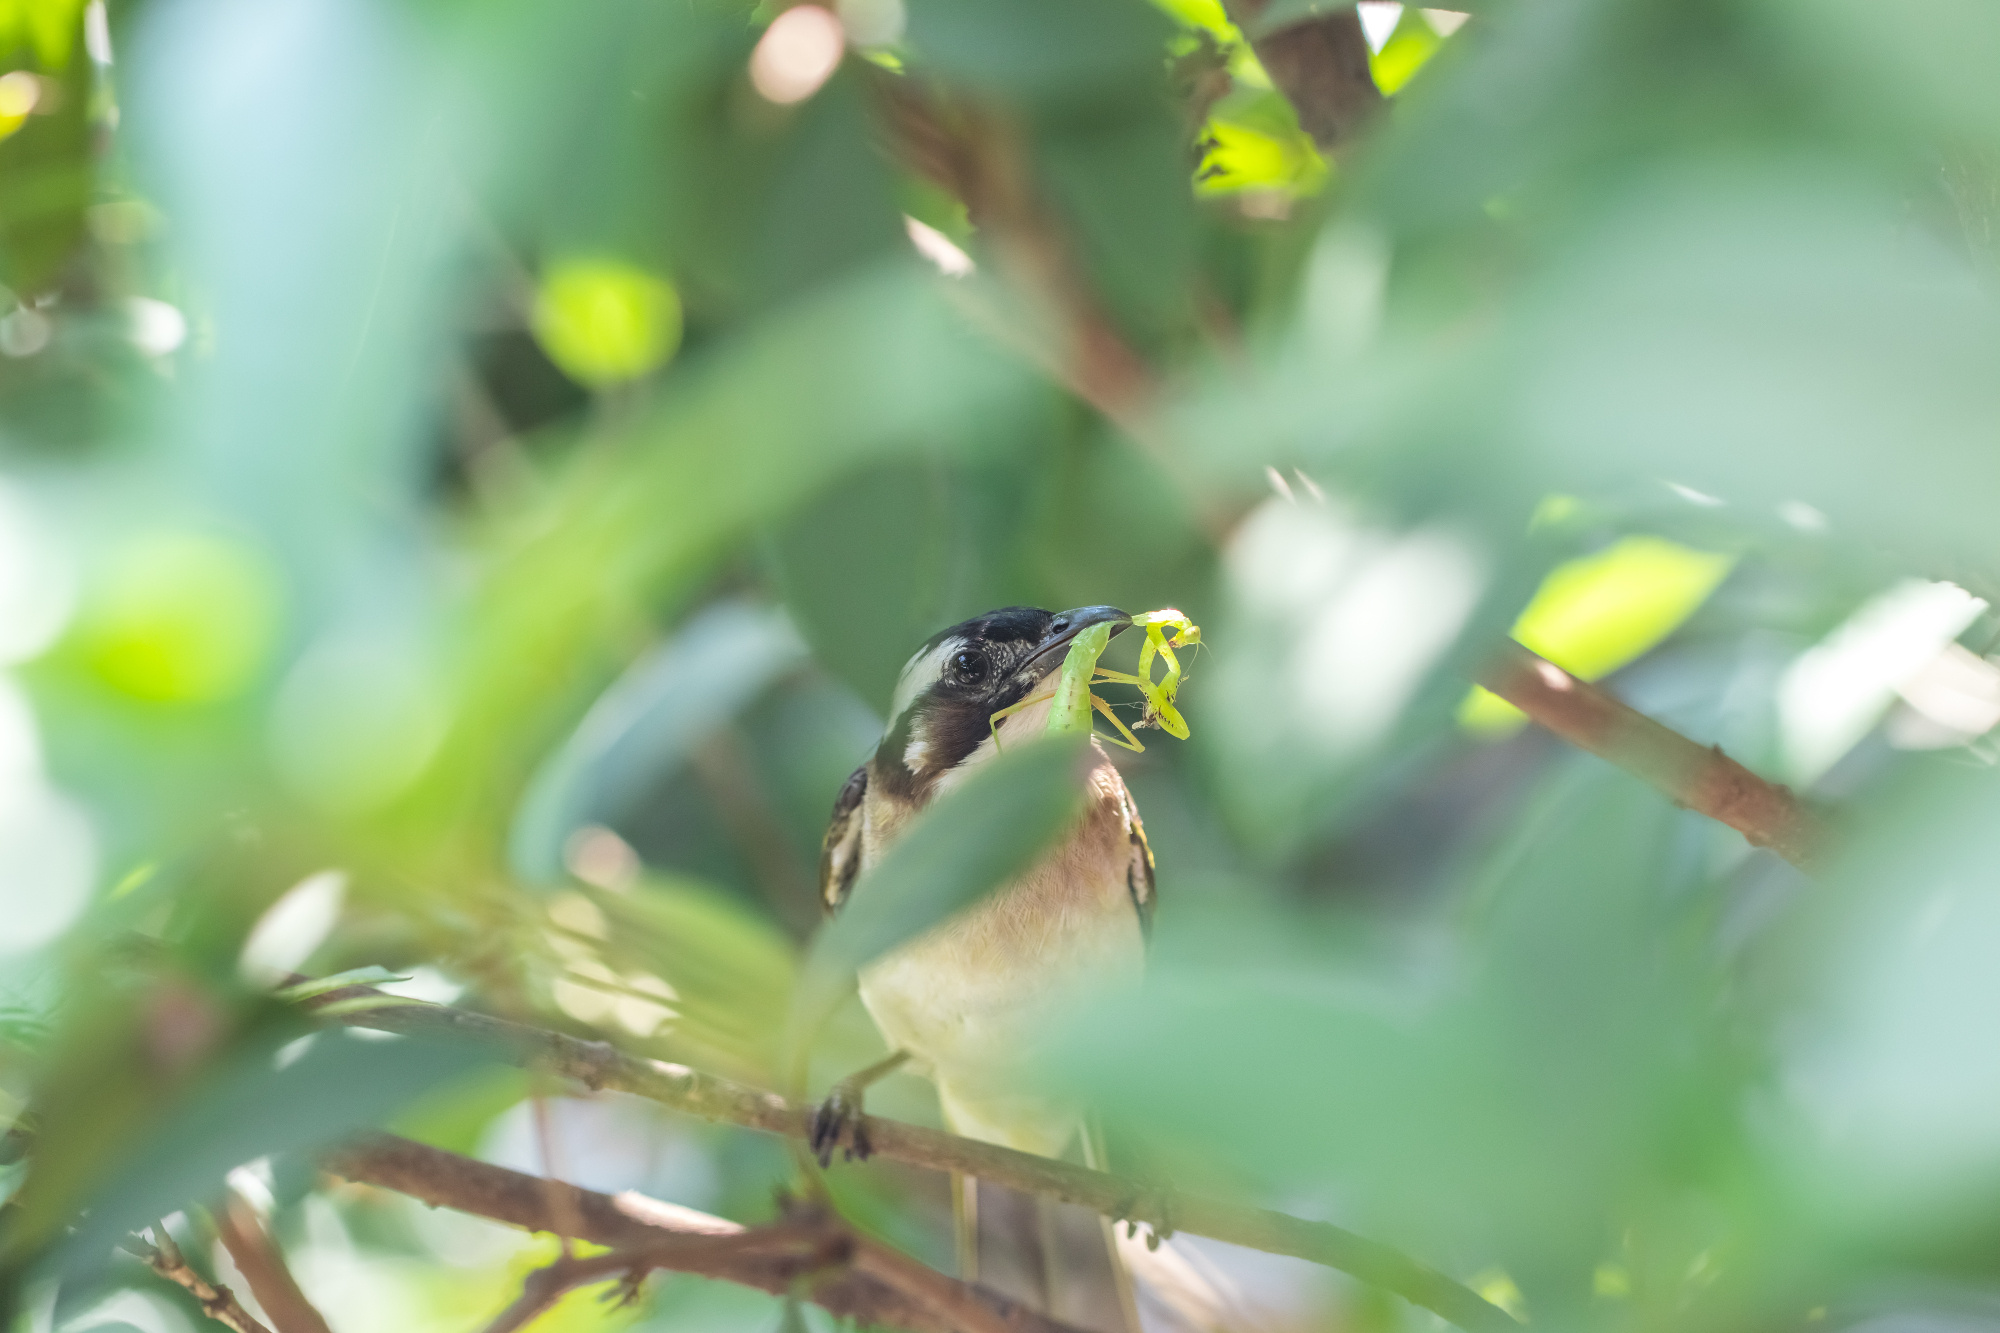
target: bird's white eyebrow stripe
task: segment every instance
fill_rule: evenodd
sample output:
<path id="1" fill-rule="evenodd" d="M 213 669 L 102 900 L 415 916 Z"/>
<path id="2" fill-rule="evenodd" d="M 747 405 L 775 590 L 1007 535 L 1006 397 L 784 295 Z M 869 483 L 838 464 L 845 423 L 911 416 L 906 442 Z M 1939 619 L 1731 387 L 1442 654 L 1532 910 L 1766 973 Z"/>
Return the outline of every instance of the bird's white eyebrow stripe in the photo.
<path id="1" fill-rule="evenodd" d="M 888 723 L 891 729 L 922 692 L 938 679 L 944 664 L 964 643 L 963 637 L 953 636 L 926 650 L 921 650 L 909 660 L 901 672 L 890 706 Z"/>

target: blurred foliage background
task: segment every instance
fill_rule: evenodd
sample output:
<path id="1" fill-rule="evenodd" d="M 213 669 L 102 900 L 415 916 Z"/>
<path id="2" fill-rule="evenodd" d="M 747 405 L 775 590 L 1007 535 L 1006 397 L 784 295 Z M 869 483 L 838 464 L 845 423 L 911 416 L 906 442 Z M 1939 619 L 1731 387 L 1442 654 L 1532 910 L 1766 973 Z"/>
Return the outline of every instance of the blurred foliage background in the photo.
<path id="1" fill-rule="evenodd" d="M 336 1331 L 476 1328 L 548 1248 L 502 1228 L 314 1176 L 309 1150 L 360 1125 L 754 1222 L 790 1170 L 780 1145 L 399 1043 L 317 1038 L 269 992 L 285 973 L 387 967 L 402 987 L 767 1085 L 814 902 L 817 843 L 833 794 L 873 745 L 898 665 L 926 633 L 998 604 L 1181 606 L 1206 632 L 1182 699 L 1195 735 L 1122 761 L 1158 850 L 1162 901 L 1147 995 L 1082 1009 L 1041 1063 L 1104 1111 L 1121 1159 L 1404 1246 L 1546 1327 L 1975 1328 L 2000 1325 L 2000 815 L 1995 521 L 2000 468 L 2000 8 L 1977 0 L 1481 0 L 1474 14 L 1361 5 L 1373 83 L 1353 111 L 1287 96 L 1284 38 L 1343 31 L 1353 11 L 1307 0 L 843 0 L 833 9 L 723 0 L 0 0 L 0 1108 L 35 1131 L 3 1173 L 14 1326 L 180 1333 L 201 1311 L 111 1244 L 233 1182 L 259 1204 Z M 1832 809 L 1840 845 L 1816 882 L 1467 690 L 1467 671 L 1506 633 Z M 1208 1246 L 1267 1328 L 1428 1329 L 1433 1317 L 1304 1265 Z M 833 1173 L 841 1205 L 871 1231 L 949 1268 L 942 1183 L 880 1163 Z M 576 1297 L 545 1327 L 775 1328 L 774 1299 L 683 1277 L 622 1312 Z M 817 1050 L 818 1085 L 880 1053 L 851 1003 Z M 935 1124 L 925 1085 L 895 1078 L 874 1109 Z"/>

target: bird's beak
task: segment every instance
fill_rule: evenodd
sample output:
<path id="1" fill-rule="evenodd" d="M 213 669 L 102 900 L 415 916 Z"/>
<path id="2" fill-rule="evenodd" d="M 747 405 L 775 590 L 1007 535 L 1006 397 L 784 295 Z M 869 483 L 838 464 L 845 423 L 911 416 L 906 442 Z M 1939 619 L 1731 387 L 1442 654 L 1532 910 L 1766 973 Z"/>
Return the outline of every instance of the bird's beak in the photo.
<path id="1" fill-rule="evenodd" d="M 1111 635 L 1115 636 L 1132 621 L 1128 614 L 1114 606 L 1098 605 L 1077 608 L 1060 613 L 1052 619 L 1049 629 L 1042 643 L 1022 667 L 1036 679 L 1044 677 L 1060 665 L 1071 643 L 1084 630 L 1100 624 L 1112 624 Z"/>

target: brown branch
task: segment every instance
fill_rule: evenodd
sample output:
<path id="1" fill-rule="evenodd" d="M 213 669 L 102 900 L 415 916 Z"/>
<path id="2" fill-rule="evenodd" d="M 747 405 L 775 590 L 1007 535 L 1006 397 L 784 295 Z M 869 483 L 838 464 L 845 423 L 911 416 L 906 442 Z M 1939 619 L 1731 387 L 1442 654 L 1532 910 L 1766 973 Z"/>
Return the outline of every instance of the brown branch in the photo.
<path id="1" fill-rule="evenodd" d="M 221 1208 L 213 1215 L 217 1236 L 260 1305 L 280 1333 L 331 1333 L 327 1322 L 301 1291 L 283 1256 L 250 1204 L 235 1189 L 227 1190 Z"/>
<path id="2" fill-rule="evenodd" d="M 752 1229 L 629 1192 L 611 1196 L 558 1183 L 553 1188 L 566 1196 L 559 1208 L 550 1203 L 550 1182 L 389 1135 L 373 1135 L 333 1150 L 322 1163 L 337 1176 L 532 1231 L 546 1231 L 575 1219 L 580 1239 L 611 1247 L 614 1254 L 561 1261 L 528 1280 L 520 1299 L 488 1331 L 513 1329 L 572 1287 L 620 1271 L 636 1276 L 655 1267 L 720 1279 L 781 1295 L 797 1292 L 835 1315 L 927 1333 L 1079 1333 L 988 1289 L 959 1282 L 855 1233 L 829 1211 L 811 1206 L 794 1207 L 775 1223 Z"/>
<path id="3" fill-rule="evenodd" d="M 1812 870 L 1826 851 L 1829 834 L 1822 820 L 1783 785 L 1770 783 L 1722 753 L 1720 747 L 1704 747 L 1631 708 L 1511 640 L 1475 676 L 1477 683 L 1521 710 L 1557 736 L 1641 778 L 1677 804 L 1737 829 L 1754 846 L 1769 848 L 1803 870 Z"/>
<path id="4" fill-rule="evenodd" d="M 1373 79 L 1368 45 L 1357 11 L 1350 5 L 1267 32 L 1261 31 L 1261 17 L 1267 7 L 1266 0 L 1233 0 L 1226 6 L 1231 18 L 1249 37 L 1255 53 L 1274 84 L 1292 105 L 1301 127 L 1328 156 L 1348 143 L 1379 109 L 1384 100 Z"/>
<path id="5" fill-rule="evenodd" d="M 1333 1225 L 1175 1190 L 1164 1183 L 1135 1180 L 871 1115 L 861 1121 L 876 1155 L 917 1167 L 976 1176 L 1017 1190 L 1087 1207 L 1111 1218 L 1144 1224 L 1163 1234 L 1180 1230 L 1336 1268 L 1401 1296 L 1467 1330 L 1515 1329 L 1511 1317 L 1464 1286 L 1406 1255 Z M 691 1068 L 627 1055 L 611 1046 L 443 1006 L 406 1002 L 360 986 L 329 992 L 310 1003 L 333 1007 L 340 1022 L 399 1033 L 447 1033 L 491 1044 L 521 1064 L 574 1080 L 593 1090 L 615 1090 L 641 1096 L 693 1117 L 797 1139 L 805 1137 L 806 1111 L 784 1099 Z"/>
<path id="6" fill-rule="evenodd" d="M 1073 249 L 1062 221 L 1038 194 L 1020 136 L 1003 116 L 985 108 L 949 100 L 909 77 L 877 75 L 871 79 L 893 152 L 913 170 L 960 199 L 1012 288 L 1032 306 L 1026 328 L 1014 311 L 996 311 L 963 287 L 954 293 L 973 321 L 1024 356 L 1044 374 L 1101 415 L 1154 464 L 1181 495 L 1195 519 L 1211 539 L 1219 541 L 1227 529 L 1210 488 L 1185 463 L 1159 421 L 1157 408 L 1163 397 L 1155 371 L 1129 343 L 1103 303 Z"/>
<path id="7" fill-rule="evenodd" d="M 240 1333 L 272 1333 L 243 1308 L 228 1287 L 210 1283 L 191 1267 L 163 1224 L 151 1229 L 158 1247 L 136 1236 L 130 1237 L 122 1244 L 160 1276 L 182 1287 L 198 1302 L 207 1317 Z"/>
<path id="8" fill-rule="evenodd" d="M 553 1306 L 570 1290 L 619 1274 L 642 1272 L 648 1266 L 642 1257 L 624 1253 L 615 1252 L 586 1258 L 564 1255 L 551 1264 L 530 1274 L 523 1282 L 521 1295 L 485 1328 L 484 1333 L 515 1333 Z"/>

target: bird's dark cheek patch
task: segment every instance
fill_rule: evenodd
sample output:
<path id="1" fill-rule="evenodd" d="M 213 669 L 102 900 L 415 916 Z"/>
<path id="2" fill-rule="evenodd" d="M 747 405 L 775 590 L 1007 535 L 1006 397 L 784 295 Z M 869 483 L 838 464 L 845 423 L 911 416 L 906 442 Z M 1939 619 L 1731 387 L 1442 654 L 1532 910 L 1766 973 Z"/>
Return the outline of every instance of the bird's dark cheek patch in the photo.
<path id="1" fill-rule="evenodd" d="M 990 714 L 994 710 L 983 701 L 975 698 L 940 703 L 926 712 L 924 723 L 927 770 L 936 773 L 949 771 L 968 758 L 991 733 Z"/>
<path id="2" fill-rule="evenodd" d="M 920 776 L 908 768 L 905 758 L 911 736 L 914 707 L 906 710 L 879 745 L 874 766 L 876 779 L 880 781 L 886 794 L 908 800 L 915 796 Z"/>

